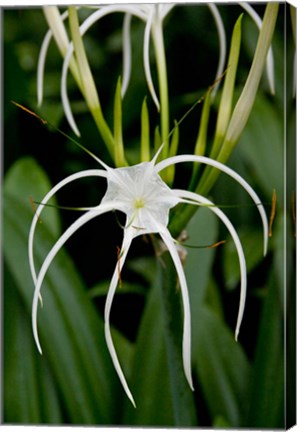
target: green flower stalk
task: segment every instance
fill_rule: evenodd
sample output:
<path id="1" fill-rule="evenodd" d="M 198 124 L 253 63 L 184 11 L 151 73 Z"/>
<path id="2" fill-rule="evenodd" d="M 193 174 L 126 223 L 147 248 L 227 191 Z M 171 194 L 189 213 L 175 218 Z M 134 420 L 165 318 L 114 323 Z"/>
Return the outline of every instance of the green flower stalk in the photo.
<path id="1" fill-rule="evenodd" d="M 63 22 L 68 16 L 68 11 L 65 11 L 61 16 L 58 9 L 56 6 L 49 6 L 44 8 L 44 14 L 48 23 L 50 29 L 47 33 L 45 37 L 40 51 L 37 70 L 37 89 L 38 105 L 42 105 L 43 95 L 43 81 L 45 61 L 49 44 L 53 35 L 55 40 L 61 54 L 64 59 L 67 52 L 69 45 L 69 39 Z M 82 90 L 80 78 L 76 61 L 74 57 L 73 57 L 70 62 L 69 66 L 72 74 L 76 82 L 81 90 Z"/>

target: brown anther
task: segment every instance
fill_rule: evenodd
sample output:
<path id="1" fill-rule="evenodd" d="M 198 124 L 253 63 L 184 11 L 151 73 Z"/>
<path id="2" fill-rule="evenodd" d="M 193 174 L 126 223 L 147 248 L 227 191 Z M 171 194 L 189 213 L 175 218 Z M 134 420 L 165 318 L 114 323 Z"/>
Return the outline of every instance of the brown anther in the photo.
<path id="1" fill-rule="evenodd" d="M 276 195 L 276 191 L 274 188 L 272 196 L 272 204 L 270 216 L 269 223 L 269 237 L 273 236 L 272 235 L 272 226 L 275 218 L 276 210 L 276 203 L 277 199 Z"/>
<path id="2" fill-rule="evenodd" d="M 47 121 L 43 119 L 38 115 L 34 112 L 30 110 L 22 105 L 14 101 L 11 101 L 12 103 L 18 107 L 31 115 L 35 117 L 39 120 L 44 124 L 47 124 Z"/>
<path id="3" fill-rule="evenodd" d="M 34 201 L 31 195 L 29 198 L 29 201 L 34 213 L 36 214 L 36 206 Z M 42 221 L 39 215 L 38 218 L 39 223 L 42 223 Z"/>
<path id="4" fill-rule="evenodd" d="M 211 245 L 207 246 L 208 250 L 209 249 L 215 248 L 221 245 L 222 244 L 226 243 L 226 240 L 222 240 L 220 241 L 219 241 Z"/>

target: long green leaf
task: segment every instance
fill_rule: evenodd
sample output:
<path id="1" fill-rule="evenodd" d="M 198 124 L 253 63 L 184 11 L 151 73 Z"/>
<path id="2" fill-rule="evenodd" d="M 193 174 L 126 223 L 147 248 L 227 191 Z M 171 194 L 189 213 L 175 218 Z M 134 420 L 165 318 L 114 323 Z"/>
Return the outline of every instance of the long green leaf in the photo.
<path id="1" fill-rule="evenodd" d="M 216 314 L 206 306 L 203 306 L 196 311 L 196 320 L 193 335 L 193 357 L 194 365 L 202 391 L 214 424 L 217 418 L 222 420 L 231 427 L 241 427 L 242 423 L 247 407 L 248 394 L 250 375 L 250 366 L 240 345 L 234 341 L 234 334 Z"/>
<path id="2" fill-rule="evenodd" d="M 174 416 L 169 377 L 168 365 L 166 360 L 165 343 L 162 328 L 162 320 L 161 313 L 159 277 L 150 291 L 137 338 L 135 355 L 131 371 L 131 388 L 136 402 L 137 408 L 133 408 L 128 400 L 124 402 L 124 415 L 123 419 L 125 424 L 142 426 L 174 426 Z"/>
<path id="3" fill-rule="evenodd" d="M 31 210 L 31 214 L 33 218 L 35 208 L 38 207 L 38 202 L 41 202 L 46 193 L 50 190 L 51 186 L 48 178 L 41 168 L 36 163 L 31 157 L 25 157 L 16 161 L 14 165 L 9 170 L 5 178 L 5 192 L 13 197 L 27 209 Z M 46 226 L 50 233 L 57 237 L 60 233 L 60 223 L 58 211 L 56 207 L 57 202 L 54 196 L 49 202 L 52 206 L 48 207 L 47 211 L 42 214 L 42 223 Z"/>
<path id="4" fill-rule="evenodd" d="M 57 424 L 62 422 L 62 415 L 61 408 L 59 404 L 59 395 L 47 359 L 41 359 L 37 352 L 32 339 L 32 333 L 31 326 L 22 301 L 16 288 L 16 284 L 5 265 L 4 304 L 5 313 L 4 318 L 4 419 L 5 423 L 14 423 L 27 424 L 38 423 Z"/>
<path id="5" fill-rule="evenodd" d="M 221 317 L 221 308 L 218 290 L 213 281 L 210 285 L 215 249 L 201 248 L 203 249 L 189 249 L 185 267 L 189 291 L 192 316 L 192 330 L 193 344 L 192 351 L 193 367 L 198 381 L 198 385 L 206 402 L 213 425 L 220 424 L 232 426 L 239 426 L 244 413 L 242 405 L 247 393 L 250 370 L 247 360 L 239 344 L 235 342 L 233 332 L 228 329 Z M 201 208 L 193 217 L 187 229 L 189 238 L 185 243 L 201 245 L 210 245 L 218 240 L 218 221 L 208 208 Z M 206 306 L 205 301 L 212 307 Z M 222 248 L 227 247 L 223 244 Z"/>
<path id="6" fill-rule="evenodd" d="M 245 426 L 249 427 L 264 428 L 272 429 L 285 427 L 284 408 L 284 347 L 282 338 L 283 334 L 282 317 L 282 309 L 279 299 L 279 293 L 275 277 L 272 272 L 269 283 L 268 294 L 266 298 L 260 326 L 260 330 L 253 369 L 253 375 L 251 383 L 251 392 L 248 415 Z"/>

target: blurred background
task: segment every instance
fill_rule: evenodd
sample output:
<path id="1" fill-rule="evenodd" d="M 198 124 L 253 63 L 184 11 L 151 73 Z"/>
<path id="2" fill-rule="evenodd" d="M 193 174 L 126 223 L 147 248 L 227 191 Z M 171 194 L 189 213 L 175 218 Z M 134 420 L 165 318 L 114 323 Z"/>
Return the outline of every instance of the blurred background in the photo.
<path id="1" fill-rule="evenodd" d="M 228 163 L 250 183 L 262 200 L 269 216 L 273 189 L 277 195 L 276 213 L 267 256 L 263 258 L 261 221 L 247 194 L 233 181 L 221 175 L 211 192 L 211 199 L 223 208 L 238 231 L 246 256 L 248 272 L 248 291 L 245 313 L 238 344 L 233 340 L 238 307 L 240 275 L 235 248 L 225 229 L 207 209 L 199 209 L 187 228 L 191 244 L 208 245 L 224 239 L 226 243 L 214 249 L 189 249 L 185 266 L 191 301 L 193 341 L 192 361 L 195 391 L 191 396 L 191 408 L 181 407 L 177 416 L 172 379 L 164 341 L 160 286 L 160 262 L 155 256 L 150 239 L 141 237 L 134 241 L 122 275 L 123 287 L 118 289 L 112 309 L 113 338 L 137 404 L 137 410 L 131 407 L 114 372 L 104 339 L 103 312 L 108 283 L 116 265 L 117 247 L 121 245 L 122 231 L 117 221 L 122 215 L 108 214 L 88 223 L 70 239 L 54 261 L 43 284 L 44 307 L 39 309 L 39 326 L 44 356 L 39 355 L 31 332 L 31 305 L 34 288 L 28 267 L 27 240 L 34 209 L 30 200 L 40 202 L 51 186 L 73 172 L 96 167 L 96 162 L 61 134 L 14 105 L 14 101 L 34 111 L 67 134 L 73 136 L 63 113 L 60 96 L 61 58 L 55 44 L 51 43 L 46 62 L 43 105 L 37 108 L 36 75 L 38 55 L 47 27 L 41 8 L 3 9 L 3 143 L 4 273 L 3 296 L 4 324 L 3 423 L 30 424 L 119 425 L 215 427 L 282 428 L 293 423 L 295 418 L 295 327 L 294 256 L 295 252 L 294 169 L 296 135 L 293 90 L 293 63 L 294 47 L 289 6 L 281 4 L 273 44 L 275 63 L 275 96 L 269 94 L 266 76 L 262 79 L 255 105 L 245 130 Z M 164 23 L 172 127 L 213 82 L 218 62 L 219 44 L 213 19 L 207 5 L 175 5 Z M 112 126 L 114 93 L 118 77 L 122 72 L 122 13 L 106 16 L 88 32 L 84 41 L 105 116 Z M 89 206 L 99 204 L 106 187 L 104 181 L 90 178 L 75 182 L 58 193 L 53 206 L 45 210 L 36 237 L 36 262 L 39 267 L 55 239 L 78 217 L 77 212 L 60 209 L 56 206 Z M 147 88 L 143 69 L 142 50 L 144 24 L 134 17 L 132 23 L 132 77 L 123 105 L 124 148 L 131 164 L 139 161 L 140 119 L 141 104 L 146 95 L 149 108 L 152 136 L 158 117 Z M 107 163 L 113 164 L 74 82 L 69 78 L 69 95 L 81 134 L 80 142 Z M 236 85 L 235 101 L 247 77 L 258 35 L 257 27 L 245 13 L 242 24 L 242 41 Z M 180 125 L 180 154 L 193 153 L 202 107 L 200 103 Z M 232 29 L 242 9 L 235 4 L 218 6 L 224 22 L 229 48 Z M 178 167 L 174 185 L 185 188 L 190 178 L 190 166 Z M 212 141 L 220 94 L 219 90 L 212 108 L 208 133 L 209 146 Z M 265 8 L 263 4 L 254 6 L 262 17 Z M 156 77 L 153 55 L 151 61 L 154 82 Z M 91 12 L 81 10 L 81 20 Z M 174 283 L 172 288 L 178 296 L 178 289 Z"/>

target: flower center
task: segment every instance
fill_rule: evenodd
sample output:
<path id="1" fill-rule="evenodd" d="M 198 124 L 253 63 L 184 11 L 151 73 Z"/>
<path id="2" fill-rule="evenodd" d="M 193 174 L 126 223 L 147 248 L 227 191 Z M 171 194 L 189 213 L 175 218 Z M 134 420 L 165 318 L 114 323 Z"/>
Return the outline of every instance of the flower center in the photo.
<path id="1" fill-rule="evenodd" d="M 145 204 L 143 199 L 141 198 L 135 198 L 134 203 L 134 207 L 137 209 L 143 208 Z"/>

